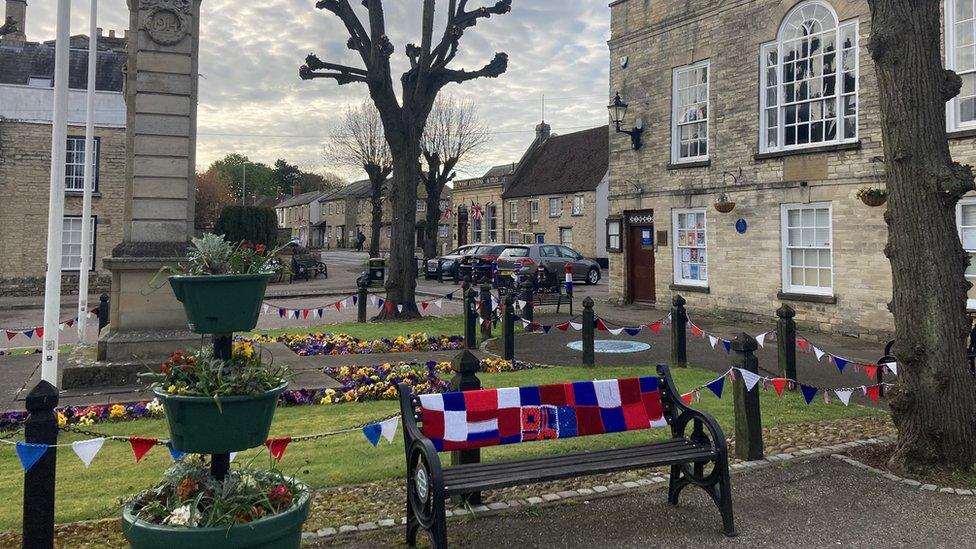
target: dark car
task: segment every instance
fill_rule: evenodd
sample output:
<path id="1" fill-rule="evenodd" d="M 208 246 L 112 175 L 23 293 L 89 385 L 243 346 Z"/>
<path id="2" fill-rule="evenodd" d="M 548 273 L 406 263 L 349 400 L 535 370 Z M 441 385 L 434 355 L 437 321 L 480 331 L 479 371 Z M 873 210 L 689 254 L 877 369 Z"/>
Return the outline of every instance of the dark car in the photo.
<path id="1" fill-rule="evenodd" d="M 586 258 L 574 250 L 566 246 L 547 244 L 524 245 L 510 246 L 501 253 L 498 259 L 499 277 L 511 277 L 512 273 L 518 269 L 523 275 L 535 271 L 541 267 L 544 271 L 547 285 L 554 286 L 565 279 L 565 265 L 572 264 L 572 276 L 574 281 L 582 281 L 587 284 L 595 284 L 600 281 L 602 275 L 599 264 L 594 260 Z"/>
<path id="2" fill-rule="evenodd" d="M 470 275 L 474 281 L 483 281 L 490 280 L 492 268 L 492 265 L 499 257 L 510 245 L 504 244 L 480 244 L 472 253 L 462 258 L 459 263 L 459 273 L 462 279 Z"/>
<path id="3" fill-rule="evenodd" d="M 426 262 L 426 279 L 437 279 L 443 269 L 444 278 L 452 278 L 454 273 L 458 267 L 459 260 L 474 252 L 479 246 L 475 244 L 462 246 L 438 258 L 430 259 Z"/>

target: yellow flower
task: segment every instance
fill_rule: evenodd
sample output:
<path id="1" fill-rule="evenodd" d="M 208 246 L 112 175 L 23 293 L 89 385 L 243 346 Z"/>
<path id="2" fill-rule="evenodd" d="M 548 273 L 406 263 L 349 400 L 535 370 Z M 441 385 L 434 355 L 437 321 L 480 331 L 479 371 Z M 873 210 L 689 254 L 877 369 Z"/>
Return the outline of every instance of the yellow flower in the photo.
<path id="1" fill-rule="evenodd" d="M 177 392 L 177 387 L 174 385 L 170 385 L 167 389 L 167 393 L 172 394 L 176 394 Z"/>
<path id="2" fill-rule="evenodd" d="M 110 418 L 119 419 L 125 417 L 126 411 L 125 407 L 120 404 L 114 404 L 110 409 Z"/>
<path id="3" fill-rule="evenodd" d="M 320 405 L 328 405 L 332 403 L 332 401 L 330 397 L 326 396 L 327 397 L 323 397 L 320 401 Z"/>
<path id="4" fill-rule="evenodd" d="M 67 417 L 61 412 L 57 412 L 57 422 L 59 427 L 63 427 L 67 425 Z"/>

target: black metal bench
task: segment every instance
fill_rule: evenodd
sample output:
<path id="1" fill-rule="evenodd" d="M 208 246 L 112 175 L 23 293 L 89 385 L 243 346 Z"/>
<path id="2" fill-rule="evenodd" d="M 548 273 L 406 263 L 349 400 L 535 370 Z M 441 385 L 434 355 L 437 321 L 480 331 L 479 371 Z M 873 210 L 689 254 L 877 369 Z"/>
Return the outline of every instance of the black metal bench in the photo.
<path id="1" fill-rule="evenodd" d="M 573 314 L 573 297 L 563 293 L 562 288 L 557 291 L 547 292 L 546 291 L 536 292 L 533 295 L 533 308 L 556 305 L 556 313 L 559 313 L 563 303 L 569 304 L 570 314 Z"/>
<path id="2" fill-rule="evenodd" d="M 568 478 L 662 466 L 670 466 L 669 504 L 677 506 L 681 490 L 690 485 L 702 487 L 718 506 L 723 520 L 723 532 L 730 537 L 736 535 L 734 527 L 727 445 L 722 429 L 710 415 L 693 409 L 684 404 L 675 388 L 667 366 L 658 366 L 658 388 L 663 418 L 671 430 L 671 438 L 629 447 L 555 455 L 521 460 L 464 464 L 443 468 L 437 451 L 449 451 L 442 439 L 435 439 L 438 445 L 424 434 L 422 402 L 405 383 L 399 386 L 407 465 L 407 544 L 413 547 L 420 529 L 426 531 L 435 549 L 447 548 L 446 500 L 454 496 L 464 496 L 486 490 Z M 447 393 L 441 398 L 455 402 L 459 393 Z M 634 380 L 611 380 L 622 384 Z M 519 392 L 536 388 L 517 388 Z M 574 419 L 579 407 L 574 405 Z M 525 407 L 520 412 L 524 417 Z"/>
<path id="3" fill-rule="evenodd" d="M 303 278 L 307 280 L 314 278 L 321 274 L 328 278 L 328 270 L 325 264 L 309 254 L 294 255 L 292 259 L 291 273 L 289 283 L 298 278 Z"/>

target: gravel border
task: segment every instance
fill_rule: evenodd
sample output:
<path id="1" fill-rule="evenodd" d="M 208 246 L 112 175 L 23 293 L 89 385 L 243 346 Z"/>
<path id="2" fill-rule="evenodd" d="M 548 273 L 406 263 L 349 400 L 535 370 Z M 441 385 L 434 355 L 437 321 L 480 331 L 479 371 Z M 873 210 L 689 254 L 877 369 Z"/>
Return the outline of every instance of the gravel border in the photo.
<path id="1" fill-rule="evenodd" d="M 661 473 L 655 473 L 650 476 L 633 481 L 603 485 L 599 485 L 554 493 L 537 494 L 526 498 L 469 507 L 455 507 L 446 509 L 447 518 L 458 518 L 470 516 L 488 516 L 524 506 L 537 506 L 553 504 L 562 500 L 587 499 L 611 496 L 651 486 L 664 487 L 668 481 L 668 476 Z M 862 446 L 879 444 L 895 440 L 895 436 L 886 436 L 828 446 L 803 449 L 790 453 L 785 453 L 769 456 L 759 460 L 735 462 L 730 465 L 731 473 L 765 468 L 785 462 L 801 460 L 817 457 L 828 456 L 877 473 L 896 481 L 911 484 L 906 480 L 870 467 L 837 453 Z M 377 530 L 406 524 L 406 517 L 401 517 L 399 521 L 387 519 L 353 525 L 343 525 L 336 528 L 323 528 L 313 532 L 303 532 L 302 540 L 314 540 Z M 974 491 L 943 488 L 932 485 L 923 485 L 915 481 L 909 481 L 921 489 L 939 492 L 973 496 Z"/>
<path id="2" fill-rule="evenodd" d="M 925 491 L 963 496 L 976 496 L 976 492 L 971 489 L 966 489 L 947 487 L 924 483 L 914 479 L 904 478 L 889 472 L 868 465 L 854 459 L 849 456 L 840 454 L 832 454 L 830 457 L 838 460 L 858 468 L 866 470 L 890 481 L 907 487 Z"/>

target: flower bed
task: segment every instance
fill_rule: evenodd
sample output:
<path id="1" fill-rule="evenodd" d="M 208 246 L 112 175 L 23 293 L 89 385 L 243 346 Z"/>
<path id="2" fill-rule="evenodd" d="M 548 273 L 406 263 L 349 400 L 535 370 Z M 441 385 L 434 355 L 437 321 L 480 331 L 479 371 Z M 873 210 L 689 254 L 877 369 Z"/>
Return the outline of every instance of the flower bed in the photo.
<path id="1" fill-rule="evenodd" d="M 365 340 L 344 334 L 318 333 L 305 335 L 288 335 L 276 337 L 258 336 L 254 340 L 261 343 L 278 342 L 285 344 L 297 354 L 302 356 L 347 355 L 459 350 L 465 346 L 463 336 L 429 336 L 426 332 L 392 338 L 382 338 L 374 340 Z"/>

